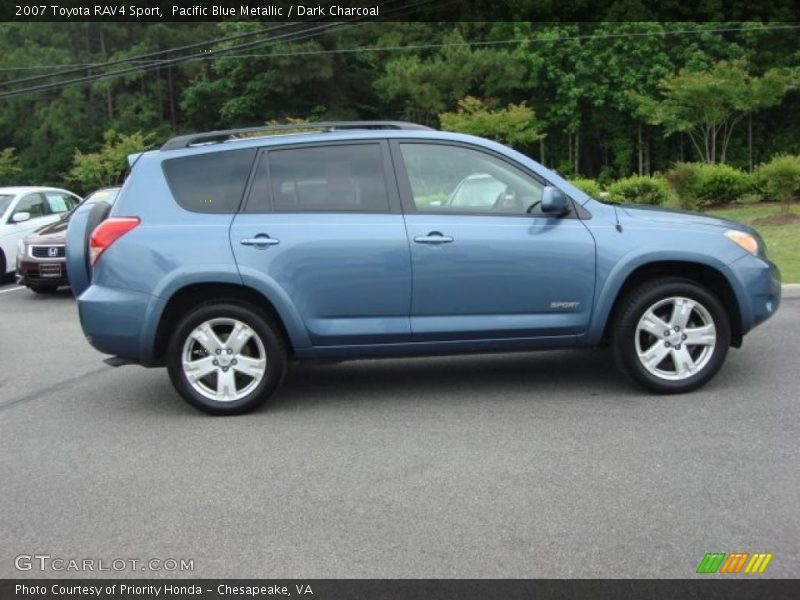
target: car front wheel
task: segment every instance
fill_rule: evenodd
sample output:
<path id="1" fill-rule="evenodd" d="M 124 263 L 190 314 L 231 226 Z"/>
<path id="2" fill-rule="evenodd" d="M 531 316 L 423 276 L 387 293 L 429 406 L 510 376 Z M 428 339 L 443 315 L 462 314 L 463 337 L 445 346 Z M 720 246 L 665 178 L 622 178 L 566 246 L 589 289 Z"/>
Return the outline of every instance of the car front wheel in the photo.
<path id="1" fill-rule="evenodd" d="M 671 278 L 651 281 L 636 288 L 627 295 L 619 309 L 613 327 L 613 342 L 615 358 L 622 371 L 636 382 L 653 391 L 661 393 L 681 393 L 697 389 L 709 381 L 723 365 L 729 347 L 731 334 L 729 318 L 723 305 L 713 293 L 691 281 Z"/>
<path id="2" fill-rule="evenodd" d="M 171 339 L 167 352 L 167 366 L 171 380 L 179 393 L 193 406 L 211 414 L 226 415 L 248 412 L 260 405 L 276 391 L 286 373 L 287 361 L 286 346 L 276 326 L 263 317 L 255 307 L 231 302 L 220 302 L 198 306 L 180 322 Z"/>

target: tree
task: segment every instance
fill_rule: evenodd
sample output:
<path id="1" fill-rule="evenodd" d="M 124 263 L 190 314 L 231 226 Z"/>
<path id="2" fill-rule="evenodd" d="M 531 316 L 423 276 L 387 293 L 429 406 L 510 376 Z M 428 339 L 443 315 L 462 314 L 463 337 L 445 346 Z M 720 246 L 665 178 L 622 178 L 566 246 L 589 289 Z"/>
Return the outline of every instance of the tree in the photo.
<path id="1" fill-rule="evenodd" d="M 507 97 L 515 92 L 530 86 L 526 66 L 519 56 L 504 48 L 483 47 L 474 49 L 467 44 L 461 31 L 455 29 L 442 35 L 434 30 L 430 34 L 438 36 L 427 42 L 442 46 L 431 54 L 425 52 L 415 53 L 405 53 L 388 59 L 382 67 L 385 73 L 375 81 L 374 86 L 380 98 L 387 104 L 400 106 L 404 117 L 419 123 L 435 125 L 437 116 L 468 95 Z"/>
<path id="2" fill-rule="evenodd" d="M 21 169 L 18 164 L 18 159 L 15 153 L 15 148 L 9 147 L 0 151 L 0 186 L 12 184 L 16 181 L 21 171 Z"/>
<path id="3" fill-rule="evenodd" d="M 442 128 L 446 130 L 467 133 L 488 138 L 522 150 L 545 136 L 540 133 L 533 109 L 527 106 L 525 102 L 518 104 L 510 104 L 503 108 L 495 108 L 497 102 L 492 100 L 482 100 L 469 96 L 458 102 L 457 112 L 446 112 L 439 115 Z"/>
<path id="4" fill-rule="evenodd" d="M 661 98 L 653 98 L 631 92 L 631 96 L 637 104 L 636 114 L 652 124 L 663 126 L 667 136 L 681 131 L 688 135 L 699 155 L 708 163 L 725 162 L 727 149 L 735 126 L 750 113 L 761 108 L 777 105 L 789 89 L 794 86 L 793 78 L 783 71 L 771 69 L 761 77 L 753 77 L 747 73 L 747 63 L 743 60 L 718 62 L 711 69 L 704 71 L 691 71 L 683 68 L 678 74 L 663 79 L 659 85 Z"/>
<path id="5" fill-rule="evenodd" d="M 800 189 L 800 156 L 786 155 L 778 155 L 768 163 L 760 166 L 759 173 L 767 182 L 769 190 L 782 204 L 782 215 L 789 215 L 791 202 Z"/>
<path id="6" fill-rule="evenodd" d="M 112 129 L 105 132 L 104 136 L 105 142 L 99 151 L 91 153 L 82 153 L 79 149 L 75 150 L 73 164 L 67 178 L 76 183 L 84 190 L 88 190 L 115 184 L 128 167 L 127 158 L 129 154 L 140 152 L 146 149 L 150 136 L 139 132 L 129 135 L 120 134 Z"/>

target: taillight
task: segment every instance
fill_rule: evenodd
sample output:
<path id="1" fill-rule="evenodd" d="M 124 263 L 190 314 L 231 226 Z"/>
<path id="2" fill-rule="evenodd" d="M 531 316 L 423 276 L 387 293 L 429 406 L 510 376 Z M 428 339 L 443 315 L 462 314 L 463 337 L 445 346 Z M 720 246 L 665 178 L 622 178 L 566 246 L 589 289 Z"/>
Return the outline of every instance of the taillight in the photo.
<path id="1" fill-rule="evenodd" d="M 89 253 L 90 263 L 93 267 L 104 251 L 120 237 L 137 226 L 140 222 L 139 217 L 112 217 L 105 220 L 94 229 L 91 235 L 89 243 Z"/>

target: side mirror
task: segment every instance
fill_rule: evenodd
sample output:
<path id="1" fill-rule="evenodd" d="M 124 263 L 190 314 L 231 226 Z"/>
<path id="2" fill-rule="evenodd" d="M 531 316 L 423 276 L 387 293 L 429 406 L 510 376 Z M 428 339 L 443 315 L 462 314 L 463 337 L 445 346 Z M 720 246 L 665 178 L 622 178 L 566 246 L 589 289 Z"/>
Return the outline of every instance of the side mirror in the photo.
<path id="1" fill-rule="evenodd" d="M 30 220 L 31 216 L 29 212 L 22 211 L 14 214 L 11 218 L 12 223 L 20 223 Z"/>
<path id="2" fill-rule="evenodd" d="M 554 216 L 562 216 L 566 214 L 570 208 L 568 199 L 564 192 L 557 188 L 552 186 L 546 186 L 543 191 L 541 203 L 541 211 L 546 214 Z"/>

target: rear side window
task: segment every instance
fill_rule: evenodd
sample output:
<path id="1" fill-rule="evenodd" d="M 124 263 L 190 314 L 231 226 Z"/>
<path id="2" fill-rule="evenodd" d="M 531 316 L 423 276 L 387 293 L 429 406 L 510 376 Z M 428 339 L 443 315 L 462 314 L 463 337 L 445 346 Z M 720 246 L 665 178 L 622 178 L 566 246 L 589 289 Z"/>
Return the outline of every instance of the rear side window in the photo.
<path id="1" fill-rule="evenodd" d="M 163 162 L 163 169 L 172 194 L 181 207 L 189 211 L 208 213 L 231 213 L 236 212 L 242 197 L 257 149 L 243 149 L 208 153 L 172 159 Z"/>
<path id="2" fill-rule="evenodd" d="M 381 146 L 377 144 L 348 144 L 344 145 L 269 151 L 268 155 L 270 187 L 273 209 L 280 212 L 304 212 L 308 211 L 325 212 L 385 212 L 389 210 L 389 204 Z"/>

